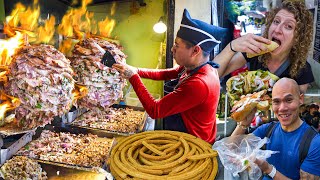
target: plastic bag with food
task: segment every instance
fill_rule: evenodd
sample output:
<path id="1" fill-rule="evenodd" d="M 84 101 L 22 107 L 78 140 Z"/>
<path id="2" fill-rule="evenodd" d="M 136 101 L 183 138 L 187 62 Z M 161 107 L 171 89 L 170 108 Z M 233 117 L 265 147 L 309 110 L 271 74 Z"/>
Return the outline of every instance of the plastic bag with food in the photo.
<path id="1" fill-rule="evenodd" d="M 278 153 L 278 151 L 264 150 L 259 149 L 270 140 L 266 137 L 262 139 L 256 136 L 252 135 L 238 135 L 236 136 L 228 137 L 216 142 L 212 147 L 213 149 L 218 151 L 219 157 L 225 169 L 232 173 L 234 177 L 238 177 L 240 173 L 247 169 L 250 179 L 258 179 L 261 177 L 262 173 L 260 169 L 254 162 L 256 158 L 265 160 L 273 154 Z"/>

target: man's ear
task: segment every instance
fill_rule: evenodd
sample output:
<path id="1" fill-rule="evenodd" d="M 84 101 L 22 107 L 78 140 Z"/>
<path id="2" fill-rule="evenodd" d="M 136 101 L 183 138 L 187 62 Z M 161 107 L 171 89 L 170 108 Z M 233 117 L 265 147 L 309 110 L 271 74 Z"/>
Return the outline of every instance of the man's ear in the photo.
<path id="1" fill-rule="evenodd" d="M 195 45 L 193 48 L 192 56 L 196 56 L 200 53 L 201 53 L 202 50 L 200 46 L 199 45 Z"/>
<path id="2" fill-rule="evenodd" d="M 299 98 L 300 105 L 304 104 L 304 93 L 300 93 Z"/>

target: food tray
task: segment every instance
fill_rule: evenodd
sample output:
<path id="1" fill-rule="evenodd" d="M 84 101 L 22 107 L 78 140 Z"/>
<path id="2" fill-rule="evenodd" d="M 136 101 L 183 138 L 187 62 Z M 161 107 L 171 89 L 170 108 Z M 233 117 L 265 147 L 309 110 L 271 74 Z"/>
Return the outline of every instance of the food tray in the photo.
<path id="1" fill-rule="evenodd" d="M 7 124 L 1 127 L 0 128 L 0 135 L 1 137 L 5 137 L 15 135 L 29 133 L 34 133 L 37 128 L 32 129 L 28 130 L 24 130 L 19 127 L 15 126 L 11 124 Z"/>
<path id="2" fill-rule="evenodd" d="M 82 108 L 76 109 L 74 106 L 70 111 L 61 117 L 63 123 L 72 123 L 72 121 L 81 115 L 88 110 L 84 109 L 86 108 Z"/>
<path id="3" fill-rule="evenodd" d="M 105 178 L 111 175 L 105 170 L 99 167 L 91 167 L 93 168 L 75 166 L 61 163 L 57 163 L 49 161 L 39 160 L 35 160 L 40 164 L 42 168 L 47 174 L 48 180 L 53 179 L 57 180 L 61 179 L 61 180 L 65 179 L 72 180 L 88 180 L 92 179 L 96 180 L 105 180 Z"/>
<path id="4" fill-rule="evenodd" d="M 36 158 L 32 158 L 44 164 L 48 164 L 66 168 L 78 170 L 83 171 L 87 171 L 104 174 L 106 171 L 102 169 L 105 168 L 106 168 L 106 164 L 112 149 L 112 148 L 115 144 L 115 140 L 113 137 L 111 144 L 109 152 L 109 156 L 108 154 L 105 160 L 104 158 L 104 163 L 100 167 L 92 166 L 84 166 L 75 164 L 71 164 L 59 162 L 52 161 L 48 160 L 44 160 Z M 87 134 L 89 133 L 84 133 L 75 129 L 72 130 L 72 132 L 68 131 L 68 129 L 66 128 L 57 127 L 49 125 L 46 125 L 44 128 L 40 129 L 38 129 L 36 133 L 33 137 L 33 139 L 36 139 L 40 137 L 42 131 L 44 130 L 48 130 L 52 131 L 56 133 L 61 132 L 69 132 L 72 134 Z M 106 138 L 98 137 L 98 140 L 102 141 L 103 140 Z M 20 154 L 15 154 L 18 155 L 22 155 Z"/>
<path id="5" fill-rule="evenodd" d="M 14 135 L 9 137 L 3 138 L 1 138 L 2 142 L 2 144 L 0 152 L 0 163 L 1 165 L 5 163 L 5 161 L 11 158 L 18 150 L 24 146 L 29 142 L 32 140 L 32 135 L 33 137 L 34 132 L 28 132 L 28 133 L 21 135 L 22 134 Z"/>
<path id="6" fill-rule="evenodd" d="M 127 136 L 140 132 L 144 131 L 146 130 L 147 120 L 148 116 L 144 109 L 145 108 L 132 106 L 120 105 L 117 104 L 112 106 L 114 108 L 129 108 L 135 111 L 140 111 L 144 112 L 144 114 L 141 123 L 136 131 L 132 133 L 132 132 L 129 133 L 114 131 L 107 130 L 96 128 L 86 126 L 82 126 L 78 125 L 72 123 L 76 119 L 70 120 L 67 121 L 70 122 L 72 122 L 71 123 L 67 123 L 63 126 L 69 129 L 76 127 L 80 129 L 83 129 L 90 133 L 95 134 L 99 136 L 103 135 L 105 137 Z M 77 116 L 71 116 L 74 117 L 79 117 L 81 114 L 78 113 Z"/>
<path id="7" fill-rule="evenodd" d="M 112 175 L 103 169 L 98 167 L 92 168 L 81 167 L 73 166 L 65 164 L 41 160 L 33 160 L 38 162 L 42 169 L 42 170 L 46 172 L 46 177 L 47 175 L 48 180 L 67 180 L 65 179 L 72 180 L 104 180 L 108 179 L 109 180 L 113 180 Z M 0 171 L 1 178 L 0 179 L 4 179 L 4 174 Z"/>

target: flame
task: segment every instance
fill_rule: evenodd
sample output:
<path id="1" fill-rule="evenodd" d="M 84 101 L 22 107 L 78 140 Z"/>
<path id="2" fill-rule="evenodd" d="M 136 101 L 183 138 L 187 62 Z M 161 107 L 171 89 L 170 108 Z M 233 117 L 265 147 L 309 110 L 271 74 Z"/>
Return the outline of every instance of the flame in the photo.
<path id="1" fill-rule="evenodd" d="M 96 21 L 94 19 L 94 12 L 87 12 L 87 5 L 93 1 L 91 0 L 82 0 L 82 4 L 80 8 L 76 9 L 70 9 L 63 17 L 60 24 L 57 29 L 58 33 L 62 35 L 64 40 L 59 44 L 59 50 L 65 54 L 70 54 L 72 47 L 72 42 L 69 38 L 81 40 L 88 37 L 92 37 L 91 33 L 92 34 L 97 34 L 99 28 L 100 35 L 103 37 L 109 37 L 115 25 L 115 20 L 109 19 L 108 17 L 97 25 Z M 114 2 L 111 9 L 111 15 L 115 14 L 116 5 Z M 74 1 L 73 1 L 73 3 L 79 3 Z"/>
<path id="2" fill-rule="evenodd" d="M 115 25 L 115 20 L 111 19 L 110 19 L 107 17 L 106 16 L 105 20 L 98 23 L 100 34 L 101 35 L 105 37 L 109 37 Z"/>
<path id="3" fill-rule="evenodd" d="M 66 39 L 62 41 L 59 46 L 59 51 L 66 55 L 68 55 L 70 52 L 71 54 L 71 52 L 73 41 L 72 39 Z"/>
<path id="4" fill-rule="evenodd" d="M 25 7 L 23 4 L 19 3 L 16 4 L 15 7 L 10 16 L 6 17 L 7 23 L 6 25 L 5 23 L 4 33 L 5 33 L 10 37 L 16 36 L 15 31 L 18 31 L 29 36 L 26 37 L 30 43 L 34 43 L 38 44 L 43 43 L 49 43 L 53 44 L 54 42 L 52 40 L 54 35 L 55 29 L 54 27 L 55 23 L 55 18 L 56 17 L 52 16 L 48 19 L 44 20 L 44 24 L 43 26 L 39 26 L 40 7 L 38 4 L 38 0 L 34 0 L 32 7 Z"/>
<path id="5" fill-rule="evenodd" d="M 113 16 L 115 14 L 116 10 L 116 2 L 113 2 L 112 5 L 110 15 Z"/>
<path id="6" fill-rule="evenodd" d="M 72 90 L 73 98 L 72 102 L 73 104 L 79 99 L 85 97 L 88 93 L 88 89 L 85 85 L 75 84 L 73 91 Z"/>
<path id="7" fill-rule="evenodd" d="M 10 96 L 4 93 L 4 91 L 0 91 L 0 100 L 3 102 L 0 105 L 0 119 L 1 123 L 0 124 L 2 125 L 4 124 L 3 120 L 7 111 L 10 111 L 20 106 L 21 102 L 19 98 L 16 98 L 12 96 Z"/>
<path id="8" fill-rule="evenodd" d="M 0 82 L 2 82 L 7 83 L 8 79 L 6 75 L 8 74 L 8 70 L 6 70 L 1 72 L 0 73 Z"/>
<path id="9" fill-rule="evenodd" d="M 0 39 L 0 66 L 8 66 L 11 62 L 11 56 L 15 53 L 16 49 L 23 45 L 23 35 L 19 32 L 15 31 L 16 35 L 14 37 L 7 39 Z"/>
<path id="10" fill-rule="evenodd" d="M 74 35 L 74 31 L 79 36 L 79 34 L 83 34 L 83 35 L 80 36 L 80 39 L 84 37 L 84 33 L 82 32 L 90 32 L 91 28 L 91 23 L 90 19 L 93 17 L 93 13 L 88 13 L 86 6 L 92 2 L 92 0 L 84 0 L 82 1 L 82 5 L 80 8 L 76 9 L 70 9 L 63 17 L 61 23 L 58 27 L 58 33 L 64 36 L 69 37 L 73 37 Z"/>
<path id="11" fill-rule="evenodd" d="M 11 27 L 16 27 L 20 26 L 21 29 L 32 31 L 38 27 L 38 20 L 40 13 L 40 7 L 35 4 L 34 3 L 34 8 L 29 7 L 27 8 L 22 4 L 21 3 L 17 3 L 14 9 L 9 17 L 7 17 L 8 25 Z"/>
<path id="12" fill-rule="evenodd" d="M 54 35 L 55 31 L 55 26 L 54 28 L 55 22 L 55 18 L 56 17 L 52 16 L 47 20 L 46 20 L 44 25 L 43 27 L 39 27 L 38 32 L 38 40 L 37 38 L 36 43 L 40 43 L 43 42 L 48 44 L 52 39 Z"/>

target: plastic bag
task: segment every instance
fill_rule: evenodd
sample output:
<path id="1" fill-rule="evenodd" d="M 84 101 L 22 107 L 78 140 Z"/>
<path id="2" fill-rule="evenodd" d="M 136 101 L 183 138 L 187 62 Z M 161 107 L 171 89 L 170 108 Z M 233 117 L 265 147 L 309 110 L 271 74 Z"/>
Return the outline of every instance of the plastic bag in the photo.
<path id="1" fill-rule="evenodd" d="M 219 157 L 224 167 L 233 174 L 234 177 L 239 177 L 238 173 L 242 172 L 247 169 L 249 174 L 249 179 L 258 179 L 261 177 L 262 173 L 260 169 L 254 162 L 256 158 L 265 160 L 273 154 L 278 153 L 278 151 L 264 150 L 259 149 L 265 144 L 269 142 L 269 139 L 267 138 L 262 139 L 256 136 L 252 135 L 239 135 L 237 136 L 228 137 L 214 143 L 212 147 L 213 149 L 218 151 Z"/>

